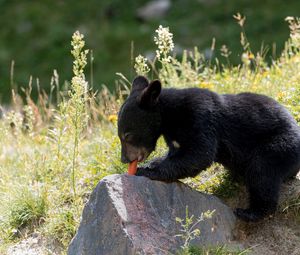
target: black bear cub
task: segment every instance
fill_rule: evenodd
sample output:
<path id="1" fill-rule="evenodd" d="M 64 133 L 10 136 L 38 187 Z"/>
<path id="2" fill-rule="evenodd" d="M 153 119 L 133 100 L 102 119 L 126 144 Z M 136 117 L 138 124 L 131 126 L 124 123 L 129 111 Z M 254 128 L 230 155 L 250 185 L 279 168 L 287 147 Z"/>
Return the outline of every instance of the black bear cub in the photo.
<path id="1" fill-rule="evenodd" d="M 131 93 L 120 110 L 118 120 L 118 133 L 122 146 L 121 162 L 128 163 L 135 160 L 144 161 L 155 148 L 157 140 L 162 134 L 170 150 L 165 157 L 153 161 L 148 167 L 139 167 L 136 175 L 162 181 L 174 181 L 187 177 L 193 177 L 210 166 L 214 162 L 218 162 L 225 166 L 231 173 L 242 178 L 245 183 L 250 195 L 249 208 L 245 209 L 238 208 L 234 211 L 238 217 L 246 221 L 257 221 L 270 214 L 275 212 L 281 183 L 286 179 L 296 175 L 300 167 L 300 130 L 296 122 L 288 111 L 273 99 L 263 95 L 248 93 L 243 93 L 235 95 L 229 94 L 220 95 L 205 89 L 194 88 L 182 89 L 161 89 L 161 83 L 157 80 L 150 82 L 143 76 L 139 76 L 133 81 Z"/>

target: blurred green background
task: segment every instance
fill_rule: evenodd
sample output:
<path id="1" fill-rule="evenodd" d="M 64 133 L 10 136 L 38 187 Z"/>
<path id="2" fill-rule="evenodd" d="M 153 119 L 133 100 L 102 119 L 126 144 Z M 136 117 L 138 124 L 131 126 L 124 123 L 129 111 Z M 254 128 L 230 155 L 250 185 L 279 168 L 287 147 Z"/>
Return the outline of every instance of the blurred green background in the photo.
<path id="1" fill-rule="evenodd" d="M 190 49 L 197 45 L 201 52 L 207 51 L 210 47 L 213 37 L 216 37 L 216 58 L 222 45 L 226 44 L 233 53 L 229 60 L 233 63 L 238 63 L 240 59 L 239 54 L 243 51 L 240 42 L 240 28 L 232 17 L 235 13 L 239 12 L 247 17 L 245 29 L 253 51 L 259 51 L 262 44 L 270 46 L 268 58 L 279 55 L 289 35 L 288 25 L 284 20 L 286 16 L 300 16 L 300 0 L 294 0 L 287 1 L 281 0 L 176 0 L 170 1 L 170 7 L 166 14 L 158 18 L 145 19 L 137 16 L 137 9 L 145 6 L 148 0 L 104 0 L 100 1 L 92 0 L 81 1 L 59 0 L 22 1 L 14 0 L 0 0 L 0 100 L 7 103 L 10 97 L 11 84 L 10 73 L 12 60 L 14 60 L 14 83 L 18 88 L 27 86 L 31 74 L 33 78 L 33 89 L 36 85 L 36 78 L 39 78 L 40 86 L 49 92 L 50 81 L 54 68 L 58 71 L 61 84 L 72 77 L 72 59 L 70 53 L 70 42 L 72 34 L 76 29 L 85 35 L 87 48 L 92 49 L 94 57 L 93 72 L 94 87 L 100 88 L 103 83 L 110 88 L 114 89 L 115 72 L 121 72 L 131 79 L 134 75 L 132 68 L 131 47 L 134 43 L 133 56 L 140 54 L 147 55 L 156 48 L 153 41 L 154 32 L 159 24 L 170 27 L 170 31 L 174 33 L 174 40 L 179 49 Z M 272 53 L 272 43 L 276 43 L 276 54 Z M 90 80 L 90 71 L 88 66 L 87 79 Z"/>

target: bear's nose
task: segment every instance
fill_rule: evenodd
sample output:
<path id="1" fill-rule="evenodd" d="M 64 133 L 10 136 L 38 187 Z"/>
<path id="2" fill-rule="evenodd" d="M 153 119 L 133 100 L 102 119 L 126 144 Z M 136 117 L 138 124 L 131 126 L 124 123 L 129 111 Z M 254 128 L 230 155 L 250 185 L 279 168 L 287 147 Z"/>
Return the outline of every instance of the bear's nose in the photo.
<path id="1" fill-rule="evenodd" d="M 121 162 L 124 163 L 130 163 L 130 161 L 123 153 L 121 156 Z"/>

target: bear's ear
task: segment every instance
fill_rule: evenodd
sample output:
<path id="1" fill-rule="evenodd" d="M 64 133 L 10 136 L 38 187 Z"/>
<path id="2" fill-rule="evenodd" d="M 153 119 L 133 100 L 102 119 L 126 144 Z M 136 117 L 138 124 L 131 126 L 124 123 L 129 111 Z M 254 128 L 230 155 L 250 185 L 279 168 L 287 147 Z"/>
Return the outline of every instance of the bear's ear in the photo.
<path id="1" fill-rule="evenodd" d="M 158 101 L 159 96 L 161 92 L 161 82 L 158 80 L 154 80 L 144 89 L 138 99 L 139 103 L 140 106 L 144 108 L 150 108 L 153 106 L 155 106 Z"/>
<path id="2" fill-rule="evenodd" d="M 131 93 L 135 91 L 142 92 L 147 86 L 148 88 L 149 82 L 146 77 L 142 76 L 138 76 L 133 80 L 132 85 Z"/>

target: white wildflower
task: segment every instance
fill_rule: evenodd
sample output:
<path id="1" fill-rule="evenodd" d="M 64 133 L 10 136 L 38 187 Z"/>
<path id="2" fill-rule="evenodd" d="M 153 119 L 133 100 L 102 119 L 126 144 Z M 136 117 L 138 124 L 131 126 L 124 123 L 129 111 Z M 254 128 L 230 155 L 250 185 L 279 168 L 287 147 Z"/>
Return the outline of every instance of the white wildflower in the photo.
<path id="1" fill-rule="evenodd" d="M 162 27 L 161 24 L 157 30 L 156 29 L 157 36 L 154 37 L 154 41 L 157 46 L 158 46 L 158 50 L 156 50 L 156 55 L 159 60 L 163 62 L 169 62 L 171 61 L 171 57 L 168 55 L 174 48 L 173 38 L 173 34 L 169 32 L 169 27 Z"/>
<path id="2" fill-rule="evenodd" d="M 299 48 L 300 46 L 300 18 L 296 17 L 294 17 L 288 16 L 290 17 L 286 17 L 285 22 L 286 20 L 289 24 L 290 32 L 291 43 L 294 47 Z"/>
<path id="3" fill-rule="evenodd" d="M 248 53 L 244 52 L 241 57 L 242 62 L 247 66 L 250 65 L 251 61 L 250 61 Z"/>
<path id="4" fill-rule="evenodd" d="M 147 60 L 148 62 L 147 58 L 143 57 L 142 55 L 138 55 L 135 59 L 135 61 L 134 68 L 137 74 L 139 75 L 143 75 L 147 74 L 150 70 L 149 66 L 147 64 Z"/>
<path id="5" fill-rule="evenodd" d="M 75 76 L 79 76 L 83 78 L 84 78 L 84 74 L 83 71 L 85 67 L 87 64 L 87 58 L 88 50 L 83 50 L 83 49 L 85 45 L 85 41 L 83 40 L 84 36 L 78 31 L 77 31 L 73 34 L 71 44 L 73 48 L 71 51 L 71 53 L 73 56 L 75 60 L 73 62 L 73 72 Z"/>

